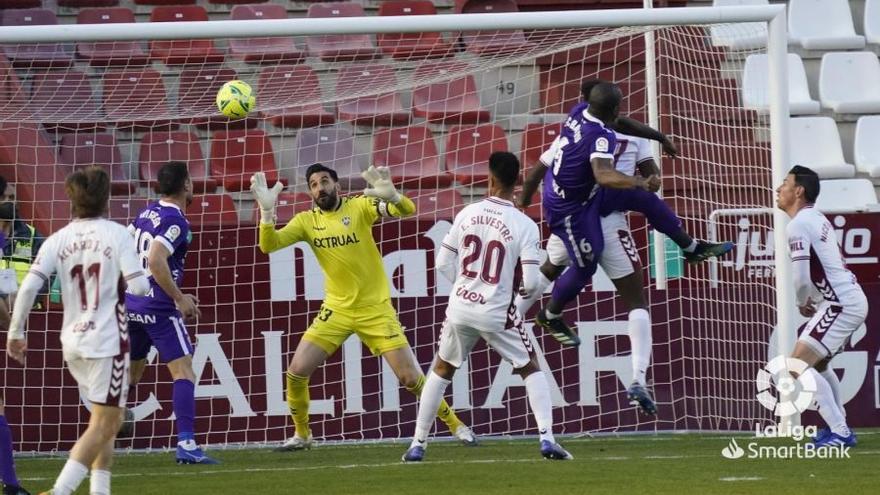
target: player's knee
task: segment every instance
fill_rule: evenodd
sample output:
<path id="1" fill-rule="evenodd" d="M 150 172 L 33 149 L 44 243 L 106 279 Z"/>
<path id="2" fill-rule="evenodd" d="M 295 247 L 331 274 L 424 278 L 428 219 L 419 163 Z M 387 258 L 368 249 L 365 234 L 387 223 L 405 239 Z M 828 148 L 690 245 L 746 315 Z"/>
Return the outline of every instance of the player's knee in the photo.
<path id="1" fill-rule="evenodd" d="M 564 270 L 566 266 L 558 266 L 551 263 L 548 258 L 541 266 L 540 270 L 543 275 L 548 279 L 552 281 L 556 279 Z"/>
<path id="2" fill-rule="evenodd" d="M 438 358 L 435 364 L 433 369 L 434 373 L 444 379 L 451 379 L 457 369 L 451 364 L 443 360 Z"/>

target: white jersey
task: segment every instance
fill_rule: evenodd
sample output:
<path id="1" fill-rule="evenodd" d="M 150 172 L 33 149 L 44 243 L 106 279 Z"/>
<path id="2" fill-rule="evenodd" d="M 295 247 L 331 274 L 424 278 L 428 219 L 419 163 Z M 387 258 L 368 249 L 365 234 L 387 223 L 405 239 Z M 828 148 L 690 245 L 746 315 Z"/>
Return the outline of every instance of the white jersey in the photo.
<path id="1" fill-rule="evenodd" d="M 615 135 L 617 139 L 617 144 L 613 154 L 616 170 L 624 174 L 631 176 L 635 175 L 638 165 L 645 161 L 653 159 L 652 149 L 649 140 L 644 138 L 626 135 L 615 131 Z M 559 138 L 557 137 L 546 151 L 541 154 L 540 161 L 546 166 L 551 166 L 559 144 Z"/>
<path id="2" fill-rule="evenodd" d="M 441 249 L 447 249 L 457 254 L 456 276 L 450 295 L 446 315 L 447 320 L 455 324 L 464 325 L 486 332 L 502 331 L 509 326 L 508 317 L 519 282 L 515 279 L 517 260 L 524 264 L 538 265 L 541 261 L 539 231 L 535 222 L 516 208 L 511 202 L 494 197 L 490 197 L 465 207 L 456 217 L 453 224 L 443 241 Z"/>
<path id="3" fill-rule="evenodd" d="M 77 219 L 51 236 L 44 243 L 29 271 L 46 280 L 57 270 L 65 308 L 61 336 L 63 348 L 76 351 L 83 358 L 99 358 L 115 356 L 127 350 L 127 337 L 120 334 L 126 332 L 126 315 L 124 305 L 124 293 L 126 285 L 121 278 L 128 280 L 143 274 L 141 263 L 136 253 L 135 242 L 123 225 L 102 218 L 92 219 Z"/>
<path id="4" fill-rule="evenodd" d="M 855 291 L 862 292 L 855 276 L 846 266 L 833 226 L 823 214 L 811 205 L 803 208 L 796 214 L 787 227 L 787 233 L 792 262 L 809 261 L 810 267 L 810 278 L 817 290 L 829 302 L 840 302 Z"/>

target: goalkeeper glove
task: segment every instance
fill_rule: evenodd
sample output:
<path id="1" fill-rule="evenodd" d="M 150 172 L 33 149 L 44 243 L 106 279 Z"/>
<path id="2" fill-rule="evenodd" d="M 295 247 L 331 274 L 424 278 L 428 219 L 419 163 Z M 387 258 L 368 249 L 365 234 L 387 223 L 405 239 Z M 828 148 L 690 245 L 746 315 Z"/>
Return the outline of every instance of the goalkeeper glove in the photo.
<path id="1" fill-rule="evenodd" d="M 370 186 L 364 190 L 364 195 L 378 198 L 391 203 L 396 204 L 400 201 L 401 196 L 394 186 L 390 178 L 390 172 L 388 167 L 380 167 L 370 166 L 366 171 L 362 172 L 362 177 L 368 182 Z"/>
<path id="2" fill-rule="evenodd" d="M 278 196 L 284 187 L 281 182 L 277 182 L 270 190 L 267 186 L 266 178 L 264 172 L 257 172 L 251 178 L 251 183 L 250 190 L 259 206 L 261 215 L 261 223 L 269 223 L 274 224 L 275 220 L 275 207 Z"/>

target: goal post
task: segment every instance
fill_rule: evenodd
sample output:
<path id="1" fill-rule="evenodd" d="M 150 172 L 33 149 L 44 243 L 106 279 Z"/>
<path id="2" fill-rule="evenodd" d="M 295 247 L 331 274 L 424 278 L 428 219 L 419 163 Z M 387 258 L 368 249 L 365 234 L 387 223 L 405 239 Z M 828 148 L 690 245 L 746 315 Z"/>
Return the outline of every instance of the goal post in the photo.
<path id="1" fill-rule="evenodd" d="M 124 223 L 156 195 L 154 167 L 172 158 L 188 161 L 197 196 L 186 213 L 193 226 L 184 285 L 201 300 L 202 320 L 189 326 L 196 346 L 197 436 L 211 445 L 276 443 L 293 431 L 284 397 L 283 370 L 323 299 L 323 276 L 310 247 L 301 243 L 265 257 L 257 248 L 256 208 L 246 185 L 255 169 L 288 184 L 278 211 L 281 222 L 311 206 L 302 175 L 307 165 L 321 161 L 338 169 L 344 194 L 356 194 L 365 186 L 358 173 L 370 163 L 391 166 L 396 182 L 420 207 L 415 219 L 387 220 L 374 228 L 396 308 L 419 363 L 425 369 L 433 356 L 450 286 L 433 268 L 435 250 L 460 207 L 485 195 L 488 151 L 505 148 L 520 156 L 524 171 L 530 170 L 577 99 L 581 80 L 600 77 L 621 84 L 625 112 L 659 128 L 681 146 L 680 158 L 656 157 L 664 178 L 664 197 L 697 237 L 714 234 L 737 243 L 735 252 L 716 266 L 683 266 L 679 255 L 636 214 L 628 218 L 646 274 L 654 344 L 650 379 L 661 412 L 657 419 L 641 418 L 624 398 L 629 372 L 626 308 L 601 273 L 565 315 L 577 325 L 584 344 L 578 349 L 561 348 L 550 336 L 534 335 L 543 365 L 549 372 L 559 434 L 754 429 L 754 423 L 775 421 L 755 398 L 754 374 L 768 361 L 769 348 L 785 354 L 794 346 L 795 321 L 783 212 L 773 211 L 773 193 L 789 167 L 786 9 L 783 5 L 543 12 L 345 17 L 131 23 L 36 25 L 0 28 L 0 74 L 9 109 L 0 119 L 0 173 L 16 184 L 21 215 L 46 235 L 68 222 L 62 177 L 75 167 L 98 162 L 113 175 L 110 218 Z M 352 338 L 311 378 L 313 432 L 323 442 L 402 439 L 413 433 L 416 401 L 398 386 L 391 370 Z M 7 411 L 23 408 L 18 422 L 23 451 L 68 449 L 87 416 L 63 367 L 58 339 L 60 307 L 50 299 L 29 321 L 29 368 L 3 367 Z M 485 347 L 479 347 L 453 380 L 449 400 L 479 435 L 507 436 L 535 433 L 520 378 Z M 131 396 L 138 423 L 130 447 L 167 448 L 173 435 L 170 377 L 153 354 L 144 379 Z M 745 57 L 761 54 L 769 58 L 768 110 L 761 114 L 743 108 L 738 83 Z M 246 120 L 228 121 L 212 103 L 219 84 L 237 77 L 254 87 L 257 108 Z M 707 27 L 763 23 L 767 28 L 767 47 L 713 47 Z M 538 205 L 526 211 L 549 233 Z M 709 217 L 716 210 L 757 211 L 750 214 Z"/>

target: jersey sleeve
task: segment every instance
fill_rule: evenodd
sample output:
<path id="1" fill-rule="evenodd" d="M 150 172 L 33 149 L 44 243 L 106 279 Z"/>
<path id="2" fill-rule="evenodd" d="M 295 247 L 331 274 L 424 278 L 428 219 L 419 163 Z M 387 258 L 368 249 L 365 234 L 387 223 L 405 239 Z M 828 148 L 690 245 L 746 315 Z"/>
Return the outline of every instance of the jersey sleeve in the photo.
<path id="1" fill-rule="evenodd" d="M 606 130 L 604 133 L 597 133 L 596 137 L 590 142 L 589 149 L 589 156 L 591 161 L 596 158 L 614 160 L 613 151 L 616 146 L 616 137 L 613 132 Z"/>
<path id="2" fill-rule="evenodd" d="M 538 227 L 531 219 L 527 219 L 521 242 L 520 261 L 523 264 L 530 264 L 539 265 L 541 261 L 541 250 L 540 235 Z"/>
<path id="3" fill-rule="evenodd" d="M 136 248 L 136 242 L 129 233 L 128 229 L 123 227 L 119 229 L 117 237 L 117 251 L 119 255 L 120 270 L 124 278 L 129 281 L 139 276 L 144 275 L 142 263 Z"/>
<path id="4" fill-rule="evenodd" d="M 189 236 L 189 224 L 183 217 L 165 217 L 156 229 L 154 239 L 160 242 L 168 249 L 169 253 L 173 253 L 179 247 L 186 242 Z"/>
<path id="5" fill-rule="evenodd" d="M 38 276 L 45 281 L 48 281 L 50 276 L 57 270 L 58 237 L 53 235 L 43 242 L 37 254 L 36 258 L 30 267 L 29 272 Z"/>
<path id="6" fill-rule="evenodd" d="M 552 166 L 554 158 L 560 147 L 561 147 L 560 138 L 558 135 L 551 144 L 540 156 L 539 161 L 544 165 L 548 167 Z"/>
<path id="7" fill-rule="evenodd" d="M 792 261 L 800 261 L 809 260 L 811 256 L 810 253 L 811 238 L 804 222 L 793 220 L 786 227 L 789 246 L 790 256 Z"/>
<path id="8" fill-rule="evenodd" d="M 636 162 L 637 165 L 648 160 L 653 160 L 653 152 L 651 144 L 648 140 L 640 137 L 631 138 L 635 143 L 637 147 Z"/>
<path id="9" fill-rule="evenodd" d="M 259 246 L 261 251 L 267 254 L 294 244 L 305 239 L 304 219 L 310 212 L 300 212 L 291 219 L 283 228 L 276 230 L 273 224 L 260 222 L 259 229 Z"/>

